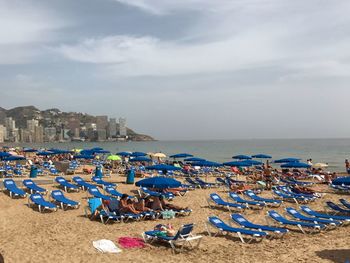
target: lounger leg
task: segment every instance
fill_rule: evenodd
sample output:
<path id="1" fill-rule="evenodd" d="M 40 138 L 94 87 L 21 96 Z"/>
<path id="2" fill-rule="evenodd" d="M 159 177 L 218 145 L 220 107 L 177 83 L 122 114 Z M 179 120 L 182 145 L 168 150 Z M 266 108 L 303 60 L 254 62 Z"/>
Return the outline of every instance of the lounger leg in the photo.
<path id="1" fill-rule="evenodd" d="M 243 238 L 240 232 L 237 232 L 237 234 L 240 239 L 242 243 L 246 243 Z"/>
<path id="2" fill-rule="evenodd" d="M 306 233 L 300 224 L 297 225 L 300 230 L 301 230 L 303 234 L 307 234 Z"/>

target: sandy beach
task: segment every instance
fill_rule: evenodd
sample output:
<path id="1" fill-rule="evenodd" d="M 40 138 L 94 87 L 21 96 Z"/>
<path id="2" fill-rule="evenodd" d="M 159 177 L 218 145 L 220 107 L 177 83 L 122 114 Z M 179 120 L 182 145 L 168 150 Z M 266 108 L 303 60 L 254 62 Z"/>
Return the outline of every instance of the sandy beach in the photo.
<path id="1" fill-rule="evenodd" d="M 51 262 L 55 261 L 64 262 L 129 262 L 344 262 L 350 258 L 349 244 L 350 240 L 350 227 L 343 227 L 313 235 L 306 235 L 296 231 L 291 231 L 282 239 L 264 240 L 260 243 L 243 244 L 233 235 L 209 237 L 206 231 L 204 223 L 209 215 L 216 215 L 228 223 L 230 212 L 219 209 L 209 208 L 206 199 L 210 193 L 215 192 L 226 198 L 228 193 L 218 188 L 212 189 L 199 189 L 189 192 L 183 197 L 177 197 L 173 202 L 178 205 L 191 207 L 193 211 L 190 216 L 172 219 L 169 221 L 176 229 L 183 224 L 192 222 L 196 224 L 194 232 L 204 236 L 199 249 L 184 252 L 180 254 L 173 254 L 170 248 L 161 244 L 153 244 L 141 249 L 124 249 L 120 254 L 101 254 L 92 245 L 92 241 L 102 239 L 109 239 L 117 244 L 118 238 L 123 236 L 140 237 L 143 231 L 150 230 L 158 223 L 168 223 L 165 220 L 132 222 L 128 223 L 110 223 L 105 225 L 98 221 L 91 221 L 83 215 L 86 204 L 87 193 L 82 191 L 78 193 L 66 193 L 67 197 L 81 202 L 81 208 L 74 210 L 63 211 L 59 208 L 58 212 L 42 213 L 27 207 L 27 199 L 12 199 L 4 193 L 0 193 L 0 209 L 1 213 L 0 222 L 0 250 L 6 262 Z M 324 211 L 324 201 L 329 200 L 337 201 L 341 196 L 330 192 L 326 186 L 320 185 L 316 187 L 326 195 L 310 205 L 314 210 Z M 123 184 L 126 178 L 114 175 L 106 181 L 117 182 L 119 191 L 135 195 L 136 186 Z M 255 222 L 265 224 L 265 215 L 268 208 L 256 211 L 252 210 L 245 211 L 244 215 L 249 219 Z M 282 212 L 285 206 L 298 207 L 294 204 L 286 203 L 276 211 Z M 55 184 L 43 186 L 50 190 L 57 189 Z M 271 193 L 264 191 L 263 196 L 271 197 Z M 89 175 L 83 177 L 89 180 Z M 208 180 L 214 181 L 214 177 Z"/>

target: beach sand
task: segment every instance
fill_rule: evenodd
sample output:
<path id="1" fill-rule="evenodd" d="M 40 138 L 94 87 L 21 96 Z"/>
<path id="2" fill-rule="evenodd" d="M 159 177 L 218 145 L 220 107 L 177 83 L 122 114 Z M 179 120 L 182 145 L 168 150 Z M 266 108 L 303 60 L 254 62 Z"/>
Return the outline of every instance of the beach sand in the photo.
<path id="1" fill-rule="evenodd" d="M 112 223 L 105 225 L 97 221 L 91 221 L 84 216 L 84 206 L 86 206 L 86 192 L 72 193 L 65 194 L 70 198 L 82 202 L 80 209 L 64 211 L 60 209 L 56 212 L 48 213 L 41 213 L 27 207 L 27 199 L 12 199 L 4 193 L 0 193 L 0 252 L 4 258 L 5 262 L 163 262 L 344 262 L 350 259 L 350 227 L 342 227 L 335 230 L 312 235 L 305 235 L 299 232 L 290 231 L 284 239 L 264 240 L 260 243 L 242 244 L 234 235 L 210 237 L 206 233 L 204 224 L 208 215 L 216 215 L 228 223 L 230 212 L 223 210 L 209 208 L 205 200 L 211 192 L 217 192 L 226 199 L 227 193 L 220 188 L 204 190 L 200 189 L 188 192 L 184 197 L 177 197 L 173 203 L 183 206 L 187 206 L 193 209 L 192 215 L 185 217 L 176 218 L 169 221 L 164 220 L 123 223 Z M 156 224 L 169 222 L 177 228 L 186 223 L 196 223 L 194 233 L 203 235 L 203 240 L 198 250 L 186 251 L 180 254 L 173 254 L 170 248 L 157 243 L 142 249 L 124 249 L 120 254 L 101 254 L 92 245 L 92 241 L 102 239 L 108 239 L 117 243 L 118 238 L 124 236 L 141 237 L 142 231 L 151 230 Z M 136 186 L 123 184 L 125 177 L 114 176 L 106 181 L 118 182 L 118 191 L 135 195 Z M 337 201 L 342 195 L 327 193 L 325 196 L 310 205 L 314 210 L 324 211 L 323 205 L 326 200 Z M 251 210 L 243 212 L 247 218 L 255 222 L 265 224 L 265 216 L 267 209 L 260 211 Z M 53 185 L 45 185 L 49 190 L 58 189 Z M 319 186 L 322 191 L 327 191 L 327 186 Z M 271 193 L 266 192 L 262 195 L 271 197 Z M 294 204 L 286 203 L 289 206 L 298 207 Z M 283 206 L 276 211 L 283 212 Z"/>

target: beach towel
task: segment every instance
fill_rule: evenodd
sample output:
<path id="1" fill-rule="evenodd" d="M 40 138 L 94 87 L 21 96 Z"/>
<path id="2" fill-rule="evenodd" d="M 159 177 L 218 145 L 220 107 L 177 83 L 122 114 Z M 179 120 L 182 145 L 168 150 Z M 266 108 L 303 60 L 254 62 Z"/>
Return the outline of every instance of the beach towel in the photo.
<path id="1" fill-rule="evenodd" d="M 128 237 L 120 237 L 118 241 L 119 245 L 124 248 L 144 248 L 145 246 L 144 240 L 140 238 Z"/>
<path id="2" fill-rule="evenodd" d="M 107 240 L 103 239 L 101 240 L 93 241 L 93 246 L 99 251 L 103 253 L 120 253 L 122 250 L 117 247 L 111 240 Z"/>

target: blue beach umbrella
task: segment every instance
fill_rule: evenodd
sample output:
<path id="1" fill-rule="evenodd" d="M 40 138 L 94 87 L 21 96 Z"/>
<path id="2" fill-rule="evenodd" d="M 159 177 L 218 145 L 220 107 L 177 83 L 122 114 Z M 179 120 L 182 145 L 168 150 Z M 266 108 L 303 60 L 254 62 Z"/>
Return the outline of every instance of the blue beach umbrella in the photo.
<path id="1" fill-rule="evenodd" d="M 285 158 L 277 160 L 273 161 L 276 163 L 287 163 L 298 162 L 302 159 L 296 158 Z"/>
<path id="2" fill-rule="evenodd" d="M 107 150 L 94 150 L 94 152 L 93 150 L 94 154 L 108 154 L 111 152 Z"/>
<path id="3" fill-rule="evenodd" d="M 168 171 L 181 170 L 181 168 L 170 165 L 162 164 L 157 164 L 159 165 L 154 165 L 145 167 L 145 169 L 150 170 L 156 170 L 161 171 L 166 170 Z"/>
<path id="4" fill-rule="evenodd" d="M 153 160 L 149 158 L 144 156 L 138 156 L 140 157 L 136 157 L 129 160 L 129 162 L 150 162 Z"/>
<path id="5" fill-rule="evenodd" d="M 40 156 L 44 156 L 53 155 L 56 153 L 49 151 L 42 151 L 35 153 Z"/>
<path id="6" fill-rule="evenodd" d="M 193 155 L 186 153 L 180 153 L 178 154 L 177 154 L 169 156 L 170 158 L 174 158 L 174 159 L 178 158 L 182 158 L 193 157 Z"/>
<path id="7" fill-rule="evenodd" d="M 120 156 L 124 157 L 129 156 L 132 154 L 129 152 L 119 152 L 115 154 Z"/>
<path id="8" fill-rule="evenodd" d="M 100 151 L 104 149 L 100 147 L 99 147 L 95 147 L 90 150 L 95 151 Z"/>
<path id="9" fill-rule="evenodd" d="M 161 189 L 168 188 L 176 188 L 181 186 L 181 182 L 178 181 L 172 178 L 157 176 L 158 177 L 153 177 L 141 180 L 137 182 L 136 181 L 136 186 L 140 186 L 144 187 Z"/>
<path id="10" fill-rule="evenodd" d="M 268 159 L 272 158 L 272 156 L 264 154 L 255 154 L 257 155 L 252 155 L 252 158 L 263 159 Z"/>
<path id="11" fill-rule="evenodd" d="M 247 161 L 233 161 L 231 162 L 226 162 L 222 164 L 226 166 L 242 167 L 249 167 L 254 165 L 251 162 Z"/>
<path id="12" fill-rule="evenodd" d="M 254 160 L 246 160 L 243 162 L 251 163 L 251 164 L 256 166 L 259 165 L 263 165 L 263 162 L 258 161 Z"/>
<path id="13" fill-rule="evenodd" d="M 21 160 L 25 160 L 26 158 L 22 156 L 9 156 L 7 157 L 6 157 L 2 160 L 7 161 L 14 161 Z"/>
<path id="14" fill-rule="evenodd" d="M 282 163 L 281 168 L 309 168 L 312 166 L 310 165 L 305 163 L 299 162 L 289 162 L 284 164 L 283 165 Z"/>
<path id="15" fill-rule="evenodd" d="M 198 166 L 213 167 L 219 167 L 223 165 L 221 164 L 216 162 L 208 161 L 200 161 L 198 162 L 191 163 L 193 164 L 191 165 Z"/>
<path id="16" fill-rule="evenodd" d="M 350 185 L 350 177 L 348 176 L 344 176 L 346 177 L 340 177 L 333 180 L 332 183 L 334 185 Z"/>
<path id="17" fill-rule="evenodd" d="M 94 154 L 94 151 L 89 149 L 83 149 L 85 150 L 81 150 L 80 153 L 82 155 L 86 155 L 90 156 Z"/>
<path id="18" fill-rule="evenodd" d="M 252 159 L 252 157 L 245 155 L 236 155 L 231 157 L 234 159 L 243 160 L 248 160 Z"/>
<path id="19" fill-rule="evenodd" d="M 147 154 L 143 152 L 134 152 L 129 156 L 133 157 L 137 157 L 146 156 Z"/>
<path id="20" fill-rule="evenodd" d="M 207 161 L 205 159 L 196 157 L 192 157 L 190 158 L 184 159 L 185 162 L 196 162 Z"/>
<path id="21" fill-rule="evenodd" d="M 0 158 L 7 157 L 11 156 L 12 155 L 7 152 L 0 152 Z"/>

